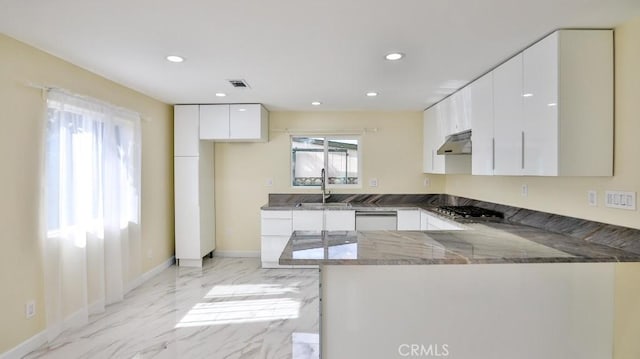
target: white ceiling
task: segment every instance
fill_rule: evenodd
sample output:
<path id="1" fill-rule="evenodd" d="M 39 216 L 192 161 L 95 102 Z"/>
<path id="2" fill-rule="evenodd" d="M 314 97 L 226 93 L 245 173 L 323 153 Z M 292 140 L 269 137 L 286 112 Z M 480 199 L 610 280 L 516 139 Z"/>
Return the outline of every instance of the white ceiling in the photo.
<path id="1" fill-rule="evenodd" d="M 167 103 L 263 103 L 271 110 L 422 110 L 548 33 L 558 28 L 612 27 L 640 14 L 640 0 L 236 0 L 106 0 L 72 1 L 0 0 L 0 31 L 8 35 L 124 85 Z M 388 62 L 383 56 L 389 51 L 402 51 L 407 57 L 399 62 Z M 245 79 L 252 89 L 233 89 L 226 79 Z M 164 60 L 169 53 L 184 56 L 187 60 L 179 65 Z M 376 91 L 381 94 L 375 98 L 365 97 L 366 91 Z M 222 99 L 214 96 L 215 92 L 225 92 L 229 95 Z M 316 108 L 309 103 L 316 99 L 324 104 Z"/>

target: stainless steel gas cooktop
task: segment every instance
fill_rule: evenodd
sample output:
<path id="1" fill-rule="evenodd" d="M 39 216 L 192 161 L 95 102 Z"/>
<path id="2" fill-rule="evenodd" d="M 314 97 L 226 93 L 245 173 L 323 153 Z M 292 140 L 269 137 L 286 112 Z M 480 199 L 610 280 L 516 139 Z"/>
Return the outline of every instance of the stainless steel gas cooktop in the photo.
<path id="1" fill-rule="evenodd" d="M 504 218 L 504 214 L 500 212 L 492 210 L 482 208 L 474 206 L 440 206 L 435 208 L 436 212 L 443 215 L 454 218 L 484 218 L 499 219 Z"/>

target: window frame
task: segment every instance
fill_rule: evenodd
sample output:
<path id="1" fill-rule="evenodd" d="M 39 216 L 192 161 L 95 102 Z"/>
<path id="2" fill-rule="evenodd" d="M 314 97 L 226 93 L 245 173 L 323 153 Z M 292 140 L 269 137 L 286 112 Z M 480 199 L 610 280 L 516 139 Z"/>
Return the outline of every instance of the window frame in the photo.
<path id="1" fill-rule="evenodd" d="M 362 138 L 362 134 L 352 134 L 354 135 L 344 134 L 337 135 L 331 134 L 306 134 L 291 134 L 289 137 L 289 185 L 291 189 L 296 190 L 312 189 L 319 190 L 321 186 L 319 185 L 297 186 L 294 185 L 293 158 L 292 159 L 293 142 L 293 138 L 297 137 L 318 138 L 323 138 L 324 142 L 324 168 L 328 168 L 328 145 L 330 140 L 357 140 L 358 144 L 357 143 L 358 183 L 356 184 L 332 184 L 328 183 L 328 171 L 325 171 L 325 181 L 327 189 L 363 189 L 363 181 Z"/>

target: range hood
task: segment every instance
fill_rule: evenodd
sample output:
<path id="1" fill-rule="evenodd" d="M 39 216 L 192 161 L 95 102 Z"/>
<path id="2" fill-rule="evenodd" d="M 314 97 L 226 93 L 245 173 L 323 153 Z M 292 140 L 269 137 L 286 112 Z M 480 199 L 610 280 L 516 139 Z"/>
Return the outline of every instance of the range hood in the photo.
<path id="1" fill-rule="evenodd" d="M 471 129 L 461 132 L 447 136 L 445 141 L 443 145 L 437 150 L 437 155 L 468 155 L 472 153 Z"/>

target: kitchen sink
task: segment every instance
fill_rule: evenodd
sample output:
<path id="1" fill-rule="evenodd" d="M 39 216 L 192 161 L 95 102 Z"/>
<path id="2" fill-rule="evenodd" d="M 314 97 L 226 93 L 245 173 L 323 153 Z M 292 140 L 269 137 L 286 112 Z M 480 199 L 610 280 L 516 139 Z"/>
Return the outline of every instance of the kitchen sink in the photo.
<path id="1" fill-rule="evenodd" d="M 345 203 L 336 202 L 332 203 L 300 203 L 296 204 L 296 207 L 301 208 L 351 208 L 351 203 Z"/>

